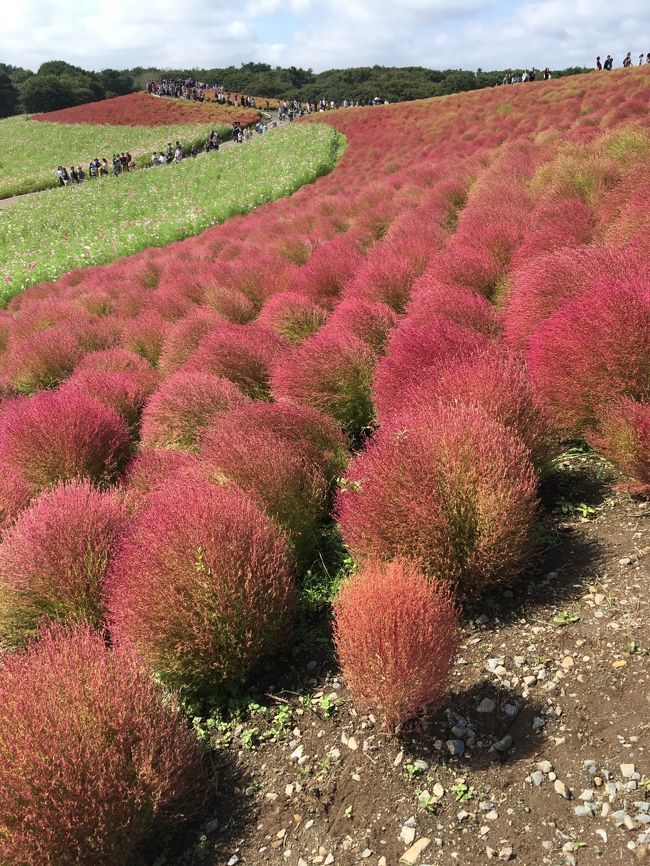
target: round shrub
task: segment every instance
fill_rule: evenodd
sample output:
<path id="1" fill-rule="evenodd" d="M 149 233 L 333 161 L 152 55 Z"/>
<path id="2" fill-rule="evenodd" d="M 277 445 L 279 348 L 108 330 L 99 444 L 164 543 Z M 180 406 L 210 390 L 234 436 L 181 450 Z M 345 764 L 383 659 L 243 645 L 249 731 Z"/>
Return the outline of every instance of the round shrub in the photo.
<path id="1" fill-rule="evenodd" d="M 275 399 L 307 404 L 332 416 L 352 436 L 356 436 L 373 421 L 374 413 L 371 397 L 371 390 L 375 361 L 375 353 L 364 343 L 349 333 L 329 331 L 318 333 L 304 341 L 291 352 L 277 362 L 272 372 L 272 388 Z"/>
<path id="2" fill-rule="evenodd" d="M 159 375 L 149 362 L 134 352 L 119 347 L 91 352 L 81 359 L 75 368 L 75 373 L 90 371 L 114 372 L 119 373 L 134 373 L 144 382 L 150 383 L 153 391 L 159 380 Z"/>
<path id="3" fill-rule="evenodd" d="M 53 388 L 68 377 L 83 354 L 79 341 L 66 327 L 61 325 L 11 343 L 4 362 L 4 374 L 12 387 L 19 393 L 28 394 L 43 388 Z"/>
<path id="4" fill-rule="evenodd" d="M 119 643 L 131 645 L 167 683 L 193 692 L 218 693 L 225 685 L 243 680 L 254 665 L 278 645 L 292 609 L 294 591 L 291 559 L 283 531 L 276 527 L 249 497 L 236 488 L 173 481 L 153 492 L 146 507 L 118 556 L 106 590 L 112 637 Z"/>
<path id="5" fill-rule="evenodd" d="M 0 639 L 11 646 L 23 643 L 34 635 L 41 621 L 84 622 L 98 627 L 102 622 L 101 586 L 117 545 L 127 525 L 128 512 L 121 496 L 114 492 L 101 492 L 85 481 L 60 486 L 41 495 L 24 510 L 10 529 L 6 531 L 0 546 Z"/>
<path id="6" fill-rule="evenodd" d="M 321 307 L 328 309 L 333 307 L 345 284 L 352 276 L 363 261 L 363 256 L 359 250 L 358 237 L 350 233 L 336 237 L 317 246 L 306 263 L 298 269 L 294 282 L 297 289 Z"/>
<path id="7" fill-rule="evenodd" d="M 397 324 L 398 318 L 395 312 L 384 303 L 368 301 L 360 298 L 349 298 L 343 300 L 335 309 L 328 322 L 328 328 L 334 330 L 342 330 L 355 336 L 371 347 L 376 354 L 383 354 L 389 336 L 392 330 Z"/>
<path id="8" fill-rule="evenodd" d="M 136 317 L 126 321 L 122 341 L 123 347 L 141 356 L 153 365 L 157 365 L 165 336 L 170 327 L 170 322 L 153 310 L 147 310 Z"/>
<path id="9" fill-rule="evenodd" d="M 160 368 L 165 374 L 169 375 L 182 367 L 198 346 L 204 337 L 224 322 L 223 317 L 211 310 L 203 308 L 198 308 L 170 328 L 165 336 L 159 361 Z"/>
<path id="10" fill-rule="evenodd" d="M 378 563 L 368 563 L 364 569 L 342 585 L 335 603 L 334 640 L 341 668 L 354 702 L 362 712 L 372 712 L 391 733 L 413 718 L 435 710 L 444 697 L 448 676 L 458 645 L 456 608 L 449 586 L 428 580 L 412 563 L 395 561 L 385 567 Z"/>
<path id="11" fill-rule="evenodd" d="M 619 398 L 626 397 L 642 402 L 650 400 L 650 282 L 641 279 L 633 284 L 604 278 L 590 289 L 561 307 L 539 327 L 530 342 L 527 357 L 531 380 L 537 398 L 559 430 L 569 435 L 580 436 L 591 430 L 595 430 L 608 405 Z"/>
<path id="12" fill-rule="evenodd" d="M 612 461 L 630 481 L 626 486 L 632 491 L 646 495 L 650 494 L 650 402 L 642 403 L 622 397 L 607 408 L 600 422 L 598 431 L 589 436 L 590 443 Z"/>
<path id="13" fill-rule="evenodd" d="M 267 399 L 269 394 L 270 369 L 273 362 L 288 349 L 286 341 L 270 329 L 256 324 L 243 325 L 239 324 L 228 324 L 219 326 L 204 338 L 187 363 L 187 369 L 204 371 L 228 379 L 238 386 L 244 393 L 254 399 Z"/>
<path id="14" fill-rule="evenodd" d="M 421 383 L 409 391 L 404 410 L 391 418 L 385 426 L 398 431 L 405 416 L 425 405 L 438 403 L 446 405 L 471 406 L 480 409 L 519 437 L 527 447 L 534 466 L 542 473 L 553 455 L 554 437 L 543 414 L 534 402 L 531 387 L 523 364 L 518 357 L 510 354 L 500 346 L 492 344 L 486 348 L 465 358 L 454 359 L 440 369 L 438 377 Z"/>
<path id="15" fill-rule="evenodd" d="M 431 315 L 415 320 L 409 317 L 404 319 L 393 332 L 389 341 L 387 354 L 378 362 L 373 389 L 373 396 L 379 420 L 383 424 L 393 414 L 408 406 L 408 395 L 411 389 L 436 378 L 442 368 L 454 358 L 463 357 L 488 345 L 489 341 L 486 336 L 468 328 L 462 327 L 441 316 Z"/>
<path id="16" fill-rule="evenodd" d="M 135 372 L 114 372 L 103 370 L 79 369 L 61 386 L 61 391 L 77 391 L 99 401 L 117 412 L 124 420 L 133 434 L 137 431 L 142 411 L 147 400 L 157 386 L 157 376 L 152 368 L 143 375 Z"/>
<path id="17" fill-rule="evenodd" d="M 260 432 L 269 432 L 289 443 L 300 456 L 316 464 L 330 481 L 344 469 L 348 458 L 347 441 L 333 418 L 309 406 L 287 402 L 271 403 L 256 401 L 233 409 L 218 423 L 221 430 L 230 430 L 233 438 L 241 434 Z"/>
<path id="18" fill-rule="evenodd" d="M 130 451 L 128 428 L 117 413 L 97 400 L 75 391 L 59 391 L 39 392 L 29 397 L 17 399 L 6 405 L 0 419 L 0 458 L 23 476 L 33 496 L 59 482 L 86 478 L 101 485 L 113 480 L 127 461 Z"/>
<path id="19" fill-rule="evenodd" d="M 164 449 L 143 449 L 129 465 L 125 474 L 125 484 L 130 498 L 138 501 L 171 479 L 185 477 L 190 473 L 195 471 L 197 463 L 195 456 L 187 452 Z"/>
<path id="20" fill-rule="evenodd" d="M 292 343 L 297 343 L 319 330 L 324 323 L 327 315 L 325 311 L 304 296 L 296 292 L 286 292 L 275 295 L 266 302 L 260 313 L 258 320 Z"/>
<path id="21" fill-rule="evenodd" d="M 124 653 L 107 651 L 102 637 L 83 626 L 72 631 L 56 627 L 46 632 L 25 653 L 5 654 L 0 661 L 0 741 L 3 750 L 0 765 L 0 860 L 7 866 L 77 866 L 82 863 L 106 866 L 136 866 L 152 862 L 162 841 L 195 819 L 208 790 L 208 776 L 195 739 L 173 699 L 166 698 L 145 672 Z"/>
<path id="22" fill-rule="evenodd" d="M 469 288 L 459 285 L 445 284 L 426 272 L 414 285 L 407 311 L 408 318 L 413 321 L 427 321 L 434 315 L 443 317 L 460 326 L 474 330 L 489 337 L 498 337 L 502 329 L 502 323 L 495 307 L 483 296 Z"/>
<path id="23" fill-rule="evenodd" d="M 456 583 L 466 595 L 476 595 L 489 586 L 510 582 L 520 571 L 534 553 L 533 534 L 537 508 L 536 477 L 523 443 L 478 408 L 441 407 L 422 405 L 410 415 L 401 430 L 380 432 L 372 443 L 352 461 L 338 499 L 337 516 L 345 543 L 358 560 L 406 558 L 418 563 L 427 575 Z"/>
<path id="24" fill-rule="evenodd" d="M 216 284 L 209 284 L 205 286 L 204 297 L 204 302 L 207 307 L 211 308 L 230 322 L 244 324 L 252 320 L 255 316 L 257 311 L 255 306 L 248 296 L 237 288 Z"/>
<path id="25" fill-rule="evenodd" d="M 163 448 L 192 451 L 196 450 L 200 433 L 217 418 L 236 406 L 249 402 L 249 398 L 245 396 L 235 384 L 225 378 L 197 371 L 180 370 L 166 380 L 148 402 L 142 418 L 141 439 L 143 446 L 150 448 Z"/>
<path id="26" fill-rule="evenodd" d="M 304 560 L 314 550 L 318 525 L 324 516 L 326 508 L 327 488 L 326 480 L 320 469 L 300 452 L 295 443 L 282 438 L 267 430 L 251 429 L 239 429 L 236 423 L 229 423 L 217 425 L 206 433 L 203 439 L 200 453 L 203 469 L 210 480 L 220 484 L 231 482 L 248 493 L 287 531 L 299 559 Z"/>

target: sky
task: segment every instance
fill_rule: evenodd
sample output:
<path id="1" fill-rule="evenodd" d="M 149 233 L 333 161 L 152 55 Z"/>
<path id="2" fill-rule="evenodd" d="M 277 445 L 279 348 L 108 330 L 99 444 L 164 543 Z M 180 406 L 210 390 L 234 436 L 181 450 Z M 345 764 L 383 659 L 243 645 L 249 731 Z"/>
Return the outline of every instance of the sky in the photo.
<path id="1" fill-rule="evenodd" d="M 639 52 L 650 52 L 650 2 L 646 0 L 529 0 L 490 2 L 486 0 L 136 0 L 19 0 L 3 4 L 0 32 L 0 61 L 35 70 L 45 60 L 61 59 L 88 69 L 144 67 L 213 68 L 253 61 L 321 70 L 340 67 L 372 65 L 420 65 L 433 68 L 494 69 L 529 67 L 592 66 L 595 56 L 611 53 L 618 67 L 629 50 L 637 63 Z"/>

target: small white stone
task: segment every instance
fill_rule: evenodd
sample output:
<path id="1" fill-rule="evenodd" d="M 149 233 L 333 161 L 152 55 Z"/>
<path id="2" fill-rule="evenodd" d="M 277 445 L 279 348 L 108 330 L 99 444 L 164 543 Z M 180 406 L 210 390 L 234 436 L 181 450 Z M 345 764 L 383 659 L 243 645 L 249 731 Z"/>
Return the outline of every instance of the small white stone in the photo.
<path id="1" fill-rule="evenodd" d="M 407 847 L 413 844 L 416 835 L 416 831 L 414 827 L 409 827 L 405 825 L 401 829 L 399 836 L 400 839 Z"/>
<path id="2" fill-rule="evenodd" d="M 556 792 L 565 799 L 571 799 L 571 792 L 561 780 L 556 779 L 554 783 L 554 788 Z"/>
<path id="3" fill-rule="evenodd" d="M 482 713 L 491 713 L 495 710 L 496 705 L 494 701 L 488 697 L 484 697 L 477 707 L 477 712 Z"/>
<path id="4" fill-rule="evenodd" d="M 635 765 L 631 763 L 625 763 L 620 765 L 621 774 L 624 778 L 631 779 L 635 772 Z"/>

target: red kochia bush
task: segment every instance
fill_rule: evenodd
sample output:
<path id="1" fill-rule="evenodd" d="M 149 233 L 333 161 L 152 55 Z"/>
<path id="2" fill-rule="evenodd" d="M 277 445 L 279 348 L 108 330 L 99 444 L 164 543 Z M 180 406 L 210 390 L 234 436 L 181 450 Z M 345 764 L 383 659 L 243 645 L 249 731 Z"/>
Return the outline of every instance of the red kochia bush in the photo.
<path id="1" fill-rule="evenodd" d="M 31 493 L 29 485 L 20 472 L 4 461 L 0 459 L 0 533 L 4 532 L 11 524 L 23 508 L 27 506 L 31 498 Z"/>
<path id="2" fill-rule="evenodd" d="M 127 321 L 122 339 L 122 343 L 125 348 L 140 355 L 154 365 L 157 364 L 162 348 L 165 335 L 170 327 L 170 322 L 153 310 L 149 310 L 140 314 L 137 318 Z"/>
<path id="3" fill-rule="evenodd" d="M 79 341 L 63 324 L 18 341 L 13 341 L 6 355 L 4 366 L 4 374 L 11 385 L 17 392 L 28 394 L 43 388 L 52 388 L 68 377 L 83 354 Z"/>
<path id="4" fill-rule="evenodd" d="M 84 626 L 71 631 L 53 627 L 24 653 L 5 654 L 0 663 L 0 741 L 3 750 L 0 765 L 0 860 L 8 866 L 77 866 L 82 863 L 106 866 L 140 866 L 157 853 L 162 839 L 195 820 L 208 789 L 208 776 L 197 744 L 174 700 L 165 697 L 139 665 L 124 653 L 107 651 L 102 637 Z"/>
<path id="5" fill-rule="evenodd" d="M 220 429 L 229 429 L 234 437 L 243 433 L 269 432 L 291 444 L 299 455 L 319 466 L 330 481 L 344 469 L 348 457 L 347 442 L 339 427 L 331 417 L 307 405 L 293 404 L 288 402 L 272 403 L 256 401 L 233 409 L 219 422 Z"/>
<path id="6" fill-rule="evenodd" d="M 268 328 L 255 324 L 244 325 L 236 324 L 225 324 L 218 327 L 202 340 L 198 348 L 187 362 L 187 369 L 204 371 L 226 378 L 233 382 L 246 394 L 254 399 L 263 399 L 269 396 L 269 386 L 270 368 L 274 361 L 286 351 L 288 345 L 285 340 Z"/>
<path id="7" fill-rule="evenodd" d="M 223 317 L 212 310 L 204 308 L 198 308 L 170 328 L 165 336 L 159 361 L 160 368 L 166 376 L 174 372 L 183 365 L 197 348 L 203 338 L 225 321 Z"/>
<path id="8" fill-rule="evenodd" d="M 82 622 L 97 626 L 102 622 L 100 590 L 105 574 L 128 521 L 128 513 L 122 497 L 114 492 L 101 492 L 86 481 L 61 486 L 44 493 L 29 506 L 5 534 L 0 547 L 0 638 L 10 645 L 17 645 L 32 637 L 42 620 L 57 620 L 71 623 Z"/>
<path id="9" fill-rule="evenodd" d="M 62 481 L 86 478 L 96 483 L 103 484 L 113 480 L 128 458 L 130 449 L 128 429 L 117 413 L 97 400 L 75 391 L 44 391 L 25 398 L 17 399 L 6 406 L 0 418 L 0 459 L 6 462 L 25 479 L 33 495 Z"/>
<path id="10" fill-rule="evenodd" d="M 412 563 L 395 561 L 385 567 L 377 563 L 370 563 L 359 573 L 343 584 L 334 605 L 335 614 L 334 637 L 341 668 L 354 701 L 362 711 L 372 712 L 391 733 L 413 717 L 438 707 L 444 695 L 448 676 L 458 646 L 456 609 L 450 588 L 439 582 L 430 582 Z"/>
<path id="11" fill-rule="evenodd" d="M 650 278 L 641 272 L 637 282 L 630 283 L 604 277 L 579 297 L 568 302 L 540 326 L 530 342 L 528 361 L 532 383 L 538 399 L 559 429 L 572 435 L 583 435 L 586 430 L 595 429 L 608 404 L 619 397 L 628 397 L 642 402 L 650 400 Z"/>
<path id="12" fill-rule="evenodd" d="M 529 559 L 533 551 L 532 535 L 536 512 L 536 477 L 524 445 L 501 425 L 477 408 L 420 406 L 400 430 L 383 432 L 350 464 L 347 480 L 338 496 L 337 514 L 343 537 L 354 556 L 362 560 L 377 558 L 387 561 L 402 557 L 417 561 L 427 574 L 456 583 L 468 595 L 477 595 L 483 588 L 510 581 Z"/>
<path id="13" fill-rule="evenodd" d="M 150 448 L 166 448 L 192 451 L 196 449 L 199 437 L 203 429 L 211 425 L 214 420 L 236 406 L 250 401 L 235 384 L 225 378 L 202 372 L 181 370 L 166 380 L 148 402 L 142 418 L 141 441 L 144 446 Z"/>
<path id="14" fill-rule="evenodd" d="M 124 372 L 136 374 L 142 381 L 150 383 L 155 386 L 159 378 L 157 373 L 150 363 L 134 352 L 121 348 L 110 349 L 91 352 L 81 359 L 75 368 L 75 373 L 82 371 L 100 371 L 120 373 Z"/>
<path id="15" fill-rule="evenodd" d="M 389 341 L 387 354 L 378 364 L 374 382 L 373 395 L 378 416 L 381 423 L 408 404 L 407 394 L 409 389 L 435 378 L 443 367 L 455 358 L 465 356 L 486 346 L 489 342 L 487 337 L 473 330 L 458 325 L 440 316 L 433 315 L 416 319 L 405 318 L 393 332 Z"/>
<path id="16" fill-rule="evenodd" d="M 89 369 L 76 371 L 61 387 L 62 391 L 77 391 L 98 400 L 105 405 L 115 410 L 126 422 L 130 430 L 136 431 L 142 410 L 147 400 L 156 387 L 158 379 L 154 370 L 150 368 L 144 375 L 134 372 L 115 372 Z"/>
<path id="17" fill-rule="evenodd" d="M 272 375 L 272 388 L 275 399 L 307 404 L 334 417 L 344 430 L 355 436 L 372 421 L 374 413 L 370 394 L 375 363 L 375 355 L 368 345 L 350 334 L 328 330 L 320 332 L 306 340 L 276 363 Z"/>
<path id="18" fill-rule="evenodd" d="M 325 321 L 326 313 L 324 309 L 318 306 L 302 295 L 296 292 L 284 292 L 275 295 L 266 302 L 257 320 L 266 325 L 292 343 L 296 343 L 318 331 Z"/>
<path id="19" fill-rule="evenodd" d="M 426 272 L 414 285 L 406 316 L 415 321 L 426 320 L 433 315 L 444 317 L 460 326 L 472 329 L 489 337 L 496 337 L 500 335 L 502 326 L 499 316 L 494 306 L 484 297 L 473 290 L 463 286 L 443 283 Z"/>
<path id="20" fill-rule="evenodd" d="M 316 464 L 303 456 L 295 444 L 267 430 L 251 429 L 240 429 L 235 421 L 225 419 L 205 434 L 200 453 L 205 475 L 219 484 L 231 482 L 247 492 L 288 532 L 299 558 L 303 559 L 313 551 L 316 540 L 316 529 L 325 512 L 327 486 L 325 477 Z"/>
<path id="21" fill-rule="evenodd" d="M 293 603 L 293 580 L 290 554 L 284 535 L 245 494 L 235 488 L 172 481 L 153 492 L 133 532 L 122 547 L 106 592 L 113 638 L 120 644 L 130 644 L 167 683 L 191 690 L 216 694 L 225 683 L 241 681 L 260 658 L 274 649 L 283 632 Z"/>
<path id="22" fill-rule="evenodd" d="M 481 409 L 520 438 L 529 450 L 532 462 L 538 471 L 543 471 L 552 455 L 553 437 L 546 420 L 534 402 L 532 392 L 524 366 L 520 360 L 496 344 L 492 344 L 486 348 L 465 358 L 458 358 L 441 368 L 438 377 L 421 383 L 408 392 L 404 410 L 406 417 L 421 406 L 437 402 L 448 405 L 474 406 Z M 402 414 L 398 413 L 387 423 L 393 429 L 400 429 Z"/>
<path id="23" fill-rule="evenodd" d="M 590 443 L 608 457 L 631 481 L 627 486 L 630 490 L 646 495 L 650 494 L 650 401 L 642 403 L 623 398 L 612 403 L 606 410 L 600 422 L 598 431 L 589 437 Z"/>
<path id="24" fill-rule="evenodd" d="M 398 318 L 395 312 L 384 303 L 367 301 L 360 298 L 345 298 L 338 304 L 327 323 L 330 330 L 342 330 L 355 336 L 367 344 L 378 354 L 383 354 L 390 333 L 397 324 Z"/>
<path id="25" fill-rule="evenodd" d="M 185 477 L 196 468 L 196 457 L 188 452 L 176 451 L 165 449 L 143 449 L 128 466 L 125 476 L 125 481 L 130 500 L 139 501 L 157 488 L 165 484 L 172 478 L 181 478 Z"/>

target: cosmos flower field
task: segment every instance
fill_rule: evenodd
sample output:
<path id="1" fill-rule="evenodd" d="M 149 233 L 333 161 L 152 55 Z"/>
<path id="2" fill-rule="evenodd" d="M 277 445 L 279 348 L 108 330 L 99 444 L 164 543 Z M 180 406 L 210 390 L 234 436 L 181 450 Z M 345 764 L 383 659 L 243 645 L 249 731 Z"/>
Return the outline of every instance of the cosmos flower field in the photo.
<path id="1" fill-rule="evenodd" d="M 165 247 L 158 237 L 137 254 L 89 268 L 66 260 L 67 273 L 14 295 L 0 314 L 0 749 L 0 862 L 6 865 L 155 862 L 158 842 L 193 826 L 214 785 L 205 743 L 197 742 L 182 708 L 220 706 L 290 647 L 315 563 L 327 560 L 335 538 L 339 549 L 331 595 L 334 643 L 346 687 L 358 707 L 391 732 L 440 706 L 455 657 L 462 604 L 519 580 L 537 554 L 541 485 L 564 442 L 586 442 L 614 464 L 626 489 L 641 497 L 650 492 L 650 171 L 650 71 L 642 68 L 315 116 L 317 140 L 330 144 L 323 122 L 348 142 L 335 168 L 287 196 L 253 207 L 243 183 L 240 215 Z M 270 175 L 307 141 L 308 121 L 260 142 Z M 273 194 L 295 190 L 300 173 L 275 189 Z"/>

